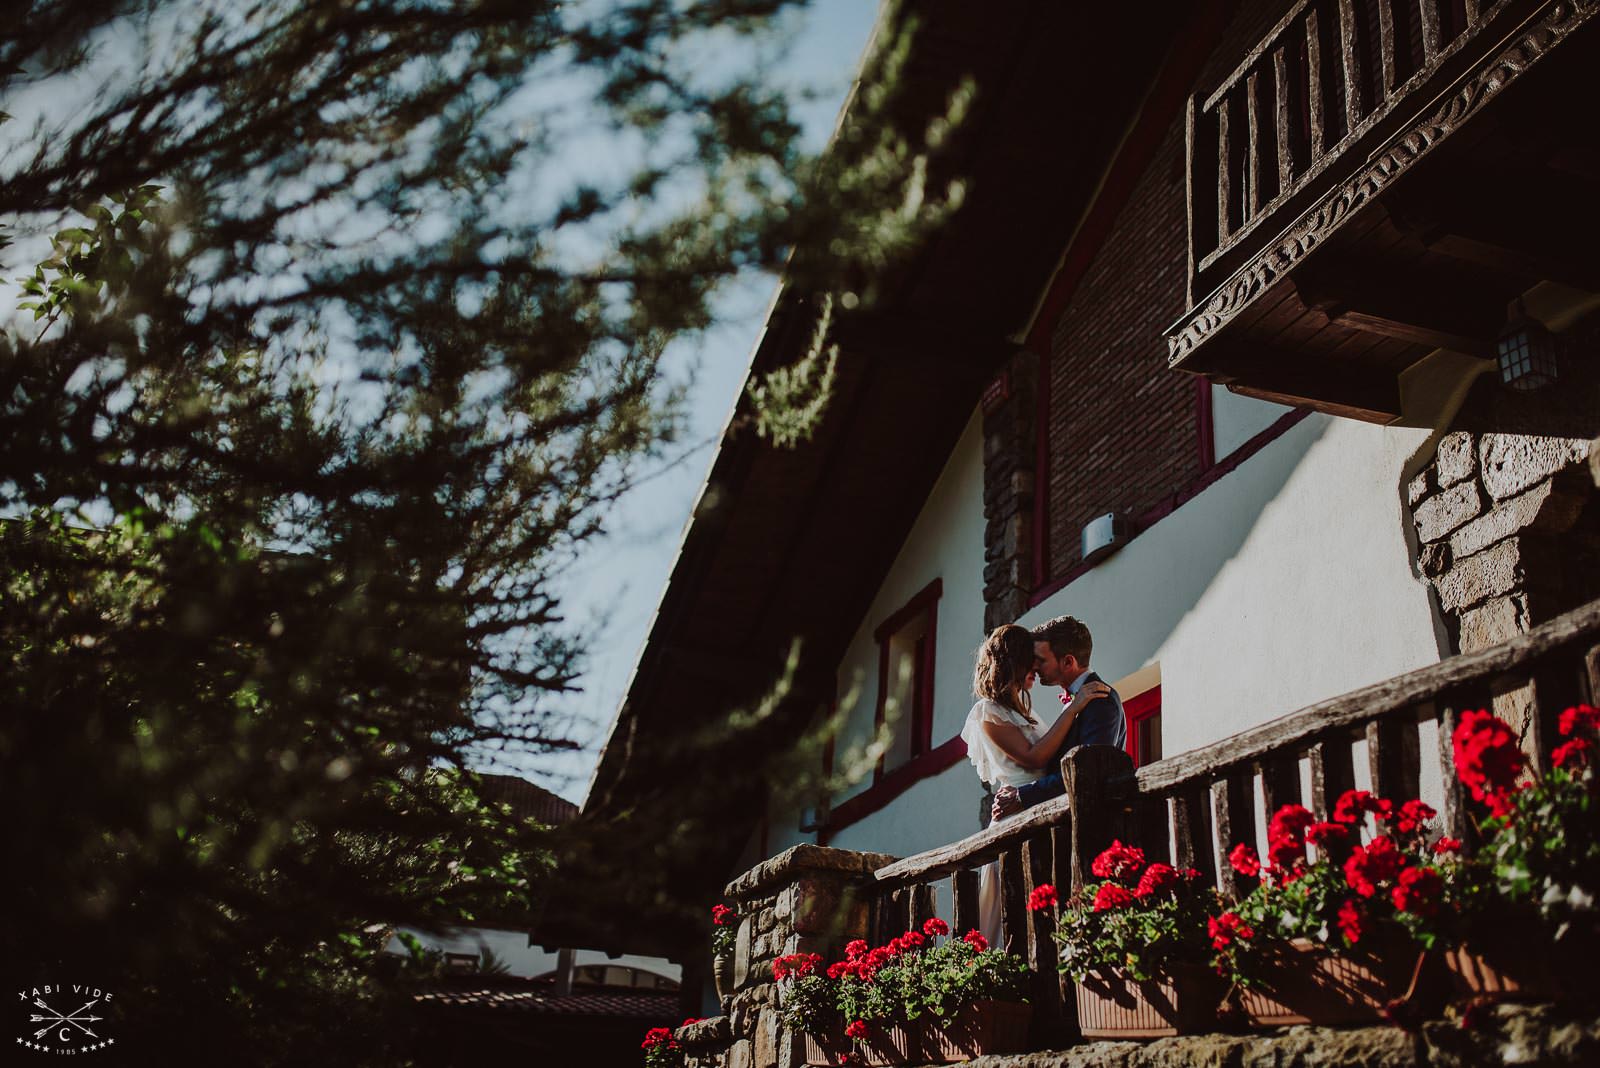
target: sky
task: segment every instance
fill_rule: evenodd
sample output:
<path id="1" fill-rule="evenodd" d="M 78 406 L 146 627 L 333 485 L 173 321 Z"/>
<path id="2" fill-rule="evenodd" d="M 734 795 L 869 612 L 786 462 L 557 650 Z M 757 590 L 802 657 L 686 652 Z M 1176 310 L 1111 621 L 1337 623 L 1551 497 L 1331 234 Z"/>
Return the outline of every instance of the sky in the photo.
<path id="1" fill-rule="evenodd" d="M 745 375 L 778 280 L 771 276 L 754 277 L 726 291 L 717 302 L 717 323 L 705 335 L 668 351 L 673 374 L 693 374 L 687 429 L 669 467 L 659 465 L 612 510 L 607 535 L 589 545 L 584 557 L 564 575 L 566 616 L 586 634 L 592 634 L 579 691 L 561 704 L 565 735 L 581 743 L 578 752 L 520 758 L 506 753 L 497 762 L 497 770 L 513 769 L 574 803 L 583 803 L 599 753 L 609 733 L 672 566 L 691 507 L 715 456 L 715 446 Z M 795 106 L 811 147 L 819 149 L 826 143 L 858 66 L 878 11 L 878 0 L 813 0 L 799 16 L 794 44 L 780 75 L 785 82 L 810 89 L 814 97 Z"/>

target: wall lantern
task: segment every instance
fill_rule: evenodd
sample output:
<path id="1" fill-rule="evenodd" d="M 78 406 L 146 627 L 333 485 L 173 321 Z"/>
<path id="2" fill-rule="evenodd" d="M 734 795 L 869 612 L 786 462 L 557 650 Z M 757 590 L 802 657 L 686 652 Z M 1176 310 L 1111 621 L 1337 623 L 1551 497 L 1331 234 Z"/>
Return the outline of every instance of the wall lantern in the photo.
<path id="1" fill-rule="evenodd" d="M 1536 390 L 1554 382 L 1558 378 L 1556 337 L 1541 322 L 1529 316 L 1519 299 L 1515 312 L 1502 331 L 1497 342 L 1497 360 L 1502 382 L 1513 389 L 1521 391 Z"/>

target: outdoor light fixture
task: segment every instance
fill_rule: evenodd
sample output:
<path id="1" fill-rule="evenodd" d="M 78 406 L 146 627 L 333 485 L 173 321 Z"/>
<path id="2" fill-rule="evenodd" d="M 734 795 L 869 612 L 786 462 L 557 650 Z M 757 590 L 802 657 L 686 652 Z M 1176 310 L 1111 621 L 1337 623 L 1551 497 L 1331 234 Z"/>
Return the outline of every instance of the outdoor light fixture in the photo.
<path id="1" fill-rule="evenodd" d="M 1514 390 L 1527 391 L 1539 389 L 1555 381 L 1558 377 L 1556 338 L 1542 323 L 1528 315 L 1522 301 L 1518 299 L 1515 313 L 1506 324 L 1497 342 L 1497 360 L 1502 382 Z"/>

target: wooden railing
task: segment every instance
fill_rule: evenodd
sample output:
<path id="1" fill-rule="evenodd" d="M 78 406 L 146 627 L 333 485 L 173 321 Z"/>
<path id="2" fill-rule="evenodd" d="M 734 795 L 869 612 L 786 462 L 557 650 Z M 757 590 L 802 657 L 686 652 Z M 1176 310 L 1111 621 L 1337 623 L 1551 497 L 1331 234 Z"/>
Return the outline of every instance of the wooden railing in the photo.
<path id="1" fill-rule="evenodd" d="M 1257 845 L 1257 830 L 1279 806 L 1299 801 L 1325 820 L 1342 791 L 1357 785 L 1357 753 L 1364 749 L 1367 787 L 1391 799 L 1418 796 L 1429 783 L 1442 793 L 1441 817 L 1446 833 L 1472 843 L 1472 819 L 1454 772 L 1450 738 L 1464 710 L 1514 705 L 1529 712 L 1529 744 L 1543 764 L 1552 748 L 1559 711 L 1600 694 L 1600 602 L 1594 602 L 1491 649 L 1460 656 L 1312 706 L 1205 747 L 1134 770 L 1126 754 L 1111 747 L 1079 747 L 1063 758 L 1065 796 L 1034 807 L 959 842 L 887 865 L 875 872 L 874 937 L 881 942 L 932 915 L 936 885 L 949 878 L 958 932 L 977 926 L 978 867 L 998 860 L 1008 948 L 1026 955 L 1034 969 L 1035 1047 L 1069 1038 L 1077 1027 L 1070 983 L 1058 975 L 1049 913 L 1029 913 L 1025 905 L 1034 886 L 1044 883 L 1076 889 L 1092 878 L 1088 865 L 1115 838 L 1141 846 L 1149 859 L 1198 868 L 1231 898 L 1249 891 L 1248 881 L 1230 869 L 1226 853 L 1238 841 Z"/>
<path id="2" fill-rule="evenodd" d="M 1265 224 L 1282 205 L 1310 187 L 1341 157 L 1358 166 L 1379 130 L 1431 103 L 1452 74 L 1453 58 L 1471 59 L 1496 44 L 1522 11 L 1538 5 L 1523 0 L 1299 0 L 1210 95 L 1191 97 L 1188 118 L 1188 159 L 1191 268 L 1197 276 L 1243 245 L 1252 233 L 1261 231 L 1244 256 L 1283 227 Z"/>

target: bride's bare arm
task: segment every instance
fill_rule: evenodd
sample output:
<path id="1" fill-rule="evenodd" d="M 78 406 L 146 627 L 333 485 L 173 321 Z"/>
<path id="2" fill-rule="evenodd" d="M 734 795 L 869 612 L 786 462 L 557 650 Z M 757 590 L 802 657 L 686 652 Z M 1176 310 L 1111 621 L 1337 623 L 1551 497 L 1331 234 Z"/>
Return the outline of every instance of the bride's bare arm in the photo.
<path id="1" fill-rule="evenodd" d="M 1110 687 L 1103 682 L 1092 682 L 1084 685 L 1051 726 L 1037 741 L 1030 743 L 1021 728 L 1012 724 L 983 721 L 982 727 L 988 737 L 1018 765 L 1031 770 L 1038 770 L 1046 767 L 1060 746 L 1075 719 L 1077 711 L 1092 701 L 1110 693 Z"/>

